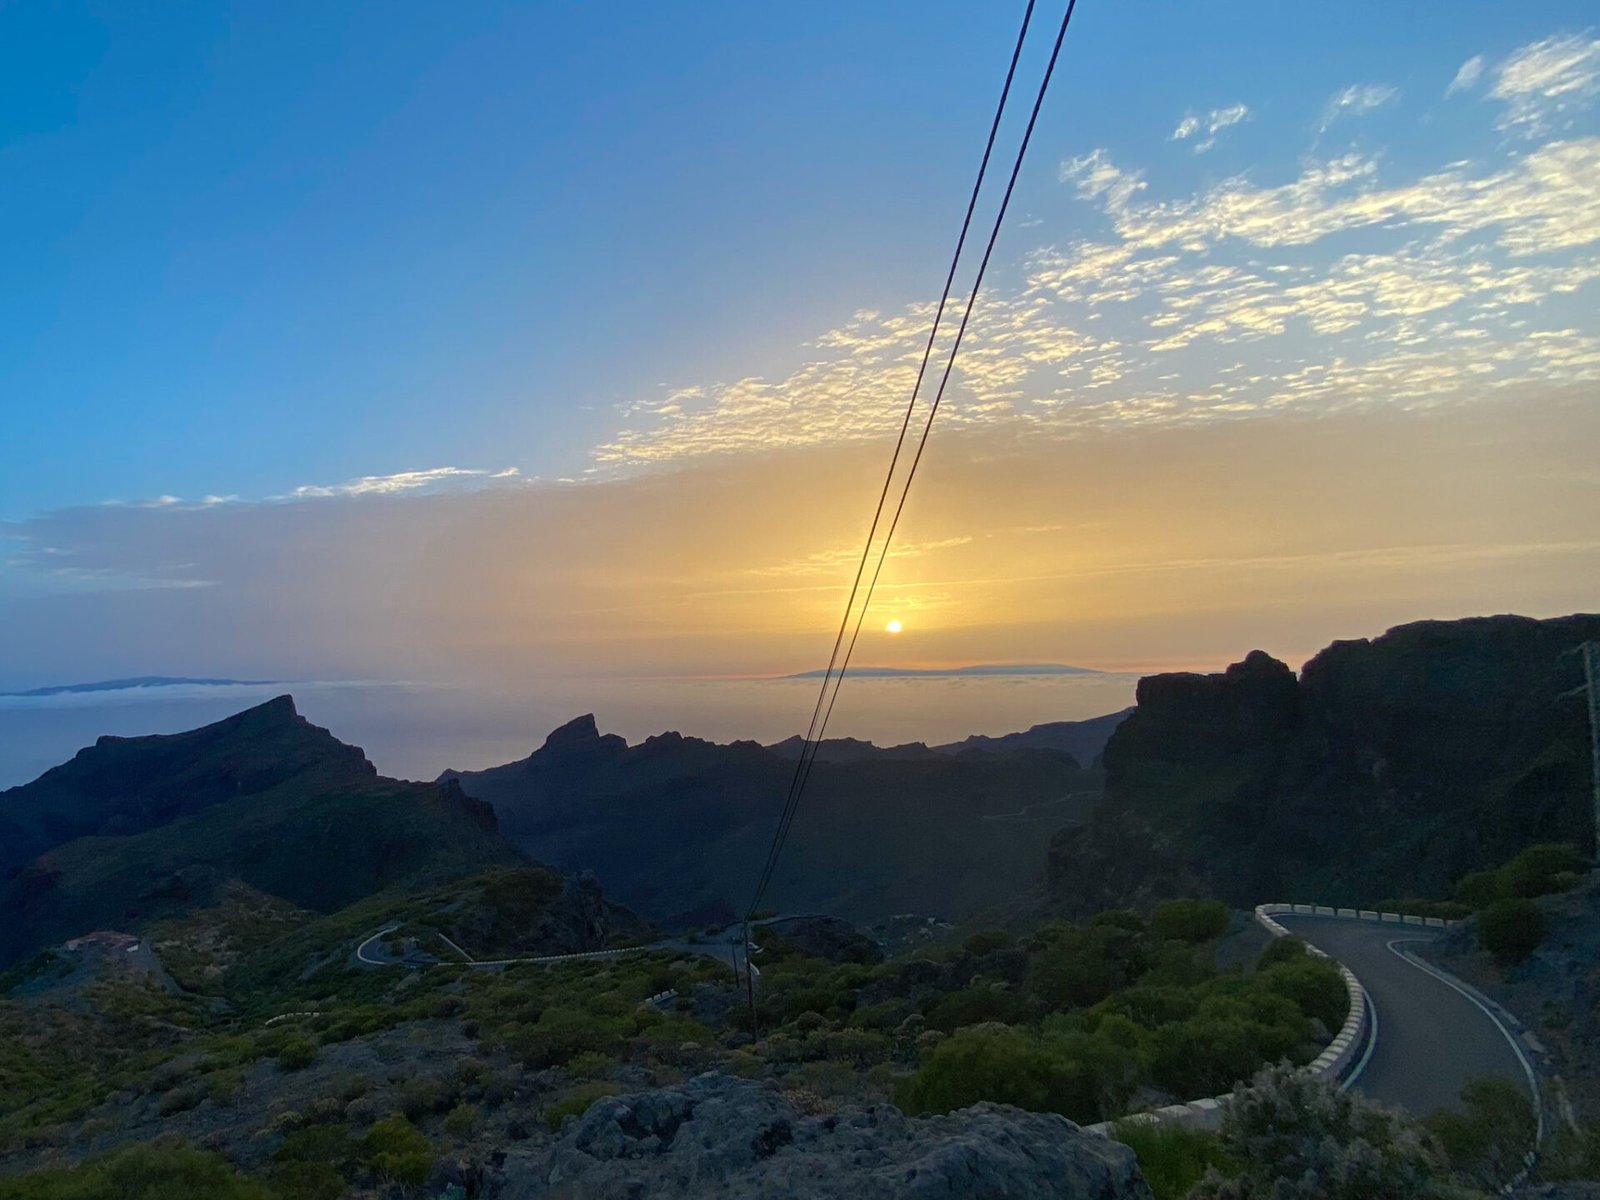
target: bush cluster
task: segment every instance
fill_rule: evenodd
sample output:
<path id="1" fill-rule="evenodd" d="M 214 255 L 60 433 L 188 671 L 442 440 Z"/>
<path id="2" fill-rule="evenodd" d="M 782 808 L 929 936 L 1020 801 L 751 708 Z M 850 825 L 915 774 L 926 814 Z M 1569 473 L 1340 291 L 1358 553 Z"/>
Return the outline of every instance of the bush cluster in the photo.
<path id="1" fill-rule="evenodd" d="M 1522 962 L 1538 947 L 1544 936 L 1545 919 L 1543 911 L 1532 900 L 1516 897 L 1494 900 L 1477 914 L 1477 933 L 1480 946 L 1503 966 L 1513 966 Z"/>
<path id="2" fill-rule="evenodd" d="M 1461 879 L 1455 890 L 1455 900 L 1473 909 L 1481 909 L 1501 900 L 1519 898 L 1528 899 L 1570 890 L 1581 878 L 1588 864 L 1577 846 L 1569 843 L 1543 843 L 1527 847 L 1498 869 L 1469 874 Z"/>

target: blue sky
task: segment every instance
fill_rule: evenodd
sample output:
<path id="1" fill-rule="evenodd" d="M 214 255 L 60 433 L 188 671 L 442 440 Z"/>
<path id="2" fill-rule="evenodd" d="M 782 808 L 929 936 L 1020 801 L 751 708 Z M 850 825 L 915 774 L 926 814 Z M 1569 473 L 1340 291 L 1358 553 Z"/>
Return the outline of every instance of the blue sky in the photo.
<path id="1" fill-rule="evenodd" d="M 0 406 L 0 618 L 15 640 L 0 662 L 0 688 L 137 674 L 434 679 L 784 673 L 815 667 L 839 604 L 959 218 L 1022 5 L 887 3 L 810 5 L 10 4 L 0 8 Z M 866 648 L 882 664 L 1059 660 L 1118 669 L 1223 664 L 1259 644 L 1295 660 L 1326 642 L 1417 617 L 1592 607 L 1600 331 L 1600 20 L 1591 4 L 1166 4 L 1083 0 L 881 599 L 906 632 Z M 1034 79 L 1060 8 L 1043 4 L 1021 78 Z"/>
<path id="2" fill-rule="evenodd" d="M 21 5 L 2 12 L 5 285 L 0 370 L 8 417 L 0 517 L 116 498 L 266 496 L 360 477 L 447 466 L 577 476 L 616 429 L 618 408 L 684 385 L 785 372 L 802 360 L 804 344 L 857 309 L 895 309 L 927 296 L 936 283 L 1020 6 L 963 4 L 703 5 Z M 1334 126 L 1321 143 L 1378 143 L 1395 169 L 1445 162 L 1481 147 L 1484 123 L 1439 96 L 1459 64 L 1592 19 L 1587 4 L 1454 5 L 1448 22 L 1424 6 L 1084 4 L 1016 212 L 1059 238 L 1092 219 L 1063 202 L 1056 164 L 1099 146 L 1152 171 L 1152 194 L 1176 193 L 1311 148 L 1320 106 L 1350 83 L 1379 82 L 1401 93 L 1367 128 Z M 1245 103 L 1251 115 L 1202 157 L 1167 139 L 1183 116 Z M 1027 249 L 1027 229 L 1013 229 L 1001 252 Z"/>

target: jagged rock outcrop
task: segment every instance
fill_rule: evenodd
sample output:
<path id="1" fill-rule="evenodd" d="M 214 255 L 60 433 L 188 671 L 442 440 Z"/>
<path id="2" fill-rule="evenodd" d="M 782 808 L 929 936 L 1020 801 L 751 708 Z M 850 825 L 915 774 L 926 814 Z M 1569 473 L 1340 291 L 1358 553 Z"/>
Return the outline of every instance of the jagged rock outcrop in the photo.
<path id="1" fill-rule="evenodd" d="M 1268 899 L 1364 905 L 1400 895 L 1438 895 L 1468 871 L 1495 866 L 1532 842 L 1571 840 L 1590 848 L 1586 728 L 1580 663 L 1571 648 L 1600 636 L 1600 615 L 1543 620 L 1506 616 L 1399 626 L 1376 639 L 1337 642 L 1308 661 L 1299 677 L 1259 650 L 1221 675 L 1163 675 L 1142 680 L 1136 710 L 1113 734 L 1104 754 L 1107 796 L 1088 825 L 1060 832 L 1051 847 L 1049 883 L 1057 905 L 1077 912 L 1186 894 L 1214 894 L 1241 906 Z"/>
<path id="2" fill-rule="evenodd" d="M 1147 1200 L 1151 1195 L 1127 1146 L 1083 1133 L 1064 1118 L 985 1103 L 944 1116 L 911 1119 L 890 1105 L 845 1109 L 826 1115 L 804 1115 L 773 1085 L 707 1073 L 682 1085 L 600 1100 L 581 1117 L 569 1120 L 553 1146 L 511 1151 L 483 1191 L 488 1200 L 529 1200 L 563 1195 L 584 1200 L 690 1200 L 832 1200 L 843 1195 L 862 1200 Z"/>

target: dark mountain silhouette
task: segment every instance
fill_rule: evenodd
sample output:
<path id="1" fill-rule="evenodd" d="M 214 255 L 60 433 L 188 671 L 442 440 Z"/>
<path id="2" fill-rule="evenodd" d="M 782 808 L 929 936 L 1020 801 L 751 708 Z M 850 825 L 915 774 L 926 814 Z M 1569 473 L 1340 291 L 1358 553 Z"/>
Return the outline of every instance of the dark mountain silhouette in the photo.
<path id="1" fill-rule="evenodd" d="M 129 738 L 104 737 L 34 782 L 0 793 L 0 965 L 26 951 L 99 927 L 127 928 L 151 917 L 181 912 L 211 901 L 223 885 L 233 879 L 305 907 L 329 912 L 400 880 L 441 878 L 477 866 L 518 863 L 523 857 L 498 834 L 493 810 L 450 784 L 416 784 L 381 778 L 361 751 L 300 717 L 287 695 L 203 728 L 175 735 Z"/>
<path id="2" fill-rule="evenodd" d="M 668 732 L 631 747 L 617 735 L 601 735 L 591 714 L 558 728 L 529 758 L 484 771 L 444 774 L 472 796 L 493 803 L 505 835 L 532 856 L 563 869 L 592 868 L 611 895 L 647 917 L 670 924 L 730 920 L 750 898 L 794 770 L 794 755 L 746 741 L 723 745 Z M 1098 779 L 1065 753 L 1041 748 L 994 754 L 940 755 L 921 747 L 884 749 L 846 740 L 819 758 L 771 893 L 771 905 L 788 912 L 828 912 L 854 920 L 876 920 L 905 910 L 954 917 L 1010 894 L 1040 874 L 1050 830 L 1085 815 L 1098 791 Z"/>
<path id="3" fill-rule="evenodd" d="M 1066 752 L 1082 765 L 1095 763 L 1112 733 L 1133 708 L 1086 720 L 1053 722 L 1034 725 L 1025 731 L 996 736 L 972 735 L 960 741 L 930 747 L 920 741 L 879 748 L 873 743 L 852 738 L 826 739 L 819 744 L 816 756 L 820 762 L 846 763 L 870 759 L 912 759 L 940 755 L 1005 752 L 1023 749 L 1046 749 Z M 799 734 L 766 748 L 791 760 L 798 758 L 803 742 Z"/>
<path id="4" fill-rule="evenodd" d="M 938 753 L 991 752 L 1038 748 L 1065 751 L 1084 764 L 1092 764 L 1099 758 L 1113 732 L 1134 709 L 1130 708 L 1088 720 L 1054 722 L 1034 725 L 1025 731 L 997 736 L 972 735 L 961 741 L 932 747 Z"/>
<path id="5" fill-rule="evenodd" d="M 937 752 L 921 742 L 906 743 L 890 747 L 878 747 L 873 742 L 850 738 L 825 739 L 816 746 L 815 757 L 819 762 L 846 763 L 874 759 L 914 759 L 931 757 Z M 799 735 L 794 736 L 766 747 L 769 751 L 791 761 L 798 759 L 805 741 Z"/>
<path id="6" fill-rule="evenodd" d="M 133 834 L 200 811 L 222 801 L 261 792 L 297 778 L 355 779 L 375 777 L 377 771 L 358 748 L 349 746 L 299 716 L 287 694 L 207 726 L 179 734 L 127 738 L 104 736 L 34 782 L 0 792 L 0 873 L 53 847 L 83 836 Z"/>
<path id="7" fill-rule="evenodd" d="M 1105 750 L 1106 796 L 1090 823 L 1060 832 L 1051 849 L 1050 890 L 1057 904 L 1073 912 L 1178 895 L 1212 894 L 1242 905 L 1270 899 L 1343 904 L 1372 903 L 1388 896 L 1444 894 L 1460 875 L 1504 862 L 1526 844 L 1556 840 L 1592 845 L 1589 765 L 1581 664 L 1571 648 L 1600 636 L 1600 616 L 1575 616 L 1546 620 L 1502 616 L 1403 625 L 1375 639 L 1336 642 L 1309 661 L 1300 676 L 1259 650 L 1217 675 L 1168 674 L 1141 680 L 1136 710 L 1117 728 Z"/>

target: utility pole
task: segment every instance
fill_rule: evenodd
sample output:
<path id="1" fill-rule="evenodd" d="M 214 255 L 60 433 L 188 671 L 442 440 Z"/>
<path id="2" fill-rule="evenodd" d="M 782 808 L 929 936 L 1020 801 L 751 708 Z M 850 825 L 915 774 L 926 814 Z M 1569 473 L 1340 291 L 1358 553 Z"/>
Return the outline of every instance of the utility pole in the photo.
<path id="1" fill-rule="evenodd" d="M 1600 641 L 1587 641 L 1580 648 L 1584 666 L 1587 696 L 1591 754 L 1591 779 L 1593 791 L 1596 866 L 1600 866 Z"/>

